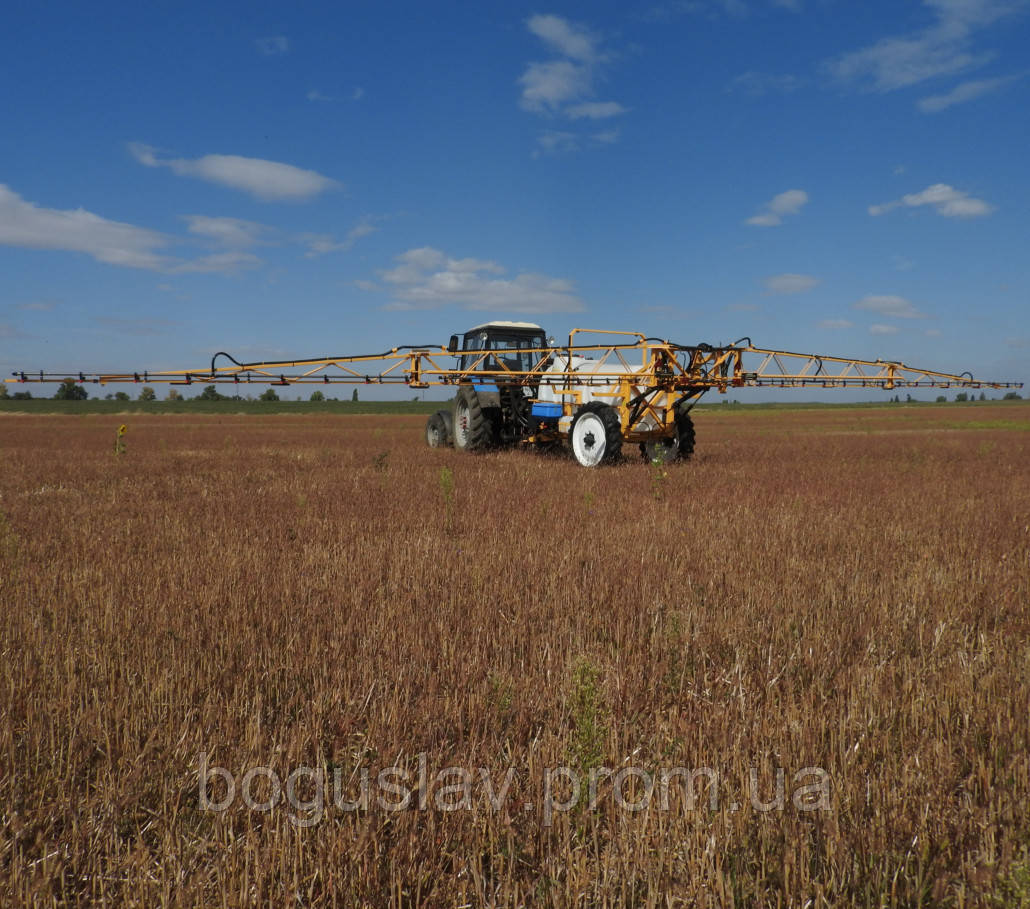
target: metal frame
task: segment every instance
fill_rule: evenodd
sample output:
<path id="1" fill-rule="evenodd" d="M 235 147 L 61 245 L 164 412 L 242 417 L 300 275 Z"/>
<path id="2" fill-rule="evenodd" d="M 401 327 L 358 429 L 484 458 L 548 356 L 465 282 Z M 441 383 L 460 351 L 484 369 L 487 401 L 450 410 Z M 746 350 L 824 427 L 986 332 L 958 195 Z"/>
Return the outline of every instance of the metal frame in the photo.
<path id="1" fill-rule="evenodd" d="M 684 345 L 635 333 L 576 328 L 563 346 L 519 350 L 520 354 L 537 354 L 539 359 L 529 371 L 508 369 L 496 350 L 471 351 L 429 346 L 397 347 L 380 354 L 241 363 L 222 351 L 214 356 L 208 369 L 120 373 L 14 373 L 7 383 L 60 383 L 72 378 L 77 383 L 191 384 L 350 385 L 404 385 L 411 387 L 452 386 L 489 378 L 500 384 L 528 388 L 533 399 L 546 386 L 561 401 L 563 418 L 571 418 L 582 401 L 585 389 L 596 389 L 596 397 L 609 400 L 619 414 L 625 441 L 644 442 L 667 437 L 673 432 L 676 408 L 691 406 L 710 389 L 724 394 L 731 388 L 755 387 L 880 388 L 1023 388 L 1022 383 L 976 380 L 970 373 L 954 374 L 910 367 L 900 362 L 836 357 L 754 347 L 748 337 L 728 346 Z M 538 432 L 525 441 L 549 440 L 566 432 L 541 421 Z M 616 335 L 615 342 L 604 344 L 575 344 L 577 334 Z M 467 357 L 464 370 L 444 363 L 442 358 Z M 579 356 L 590 364 L 588 368 L 570 368 Z M 231 360 L 230 365 L 216 366 L 220 356 Z M 553 368 L 564 360 L 565 369 Z"/>

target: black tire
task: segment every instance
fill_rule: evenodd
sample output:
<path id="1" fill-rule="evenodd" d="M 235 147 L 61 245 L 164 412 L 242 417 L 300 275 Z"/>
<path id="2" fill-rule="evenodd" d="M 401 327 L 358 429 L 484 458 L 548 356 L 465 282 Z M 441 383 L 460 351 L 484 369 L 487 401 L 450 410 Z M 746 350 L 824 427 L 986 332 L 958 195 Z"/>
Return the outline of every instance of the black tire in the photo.
<path id="1" fill-rule="evenodd" d="M 694 454 L 696 435 L 692 418 L 688 412 L 677 413 L 676 419 L 677 445 L 676 458 L 680 460 L 687 460 Z"/>
<path id="2" fill-rule="evenodd" d="M 612 406 L 598 402 L 591 402 L 578 409 L 570 428 L 569 439 L 574 457 L 581 466 L 590 467 L 617 462 L 621 456 L 622 439 L 621 424 L 618 414 Z"/>
<path id="3" fill-rule="evenodd" d="M 445 417 L 450 415 L 445 411 L 439 411 L 430 416 L 427 421 L 425 431 L 426 443 L 431 448 L 438 448 L 450 446 L 451 442 Z"/>
<path id="4" fill-rule="evenodd" d="M 463 451 L 481 451 L 493 444 L 494 426 L 482 407 L 476 390 L 468 385 L 462 385 L 459 389 L 454 402 L 452 431 L 454 446 Z"/>
<path id="5" fill-rule="evenodd" d="M 534 443 L 532 447 L 535 452 L 541 456 L 552 457 L 559 456 L 564 453 L 564 448 L 561 439 L 542 442 Z"/>
<path id="6" fill-rule="evenodd" d="M 648 463 L 667 463 L 674 460 L 688 460 L 694 452 L 695 442 L 695 432 L 691 416 L 687 413 L 678 413 L 675 418 L 674 433 L 672 437 L 651 442 L 640 443 L 641 453 L 644 460 Z"/>
<path id="7" fill-rule="evenodd" d="M 453 433 L 453 414 L 451 409 L 444 409 L 437 412 L 443 421 L 446 429 L 447 446 L 453 446 L 454 442 Z"/>

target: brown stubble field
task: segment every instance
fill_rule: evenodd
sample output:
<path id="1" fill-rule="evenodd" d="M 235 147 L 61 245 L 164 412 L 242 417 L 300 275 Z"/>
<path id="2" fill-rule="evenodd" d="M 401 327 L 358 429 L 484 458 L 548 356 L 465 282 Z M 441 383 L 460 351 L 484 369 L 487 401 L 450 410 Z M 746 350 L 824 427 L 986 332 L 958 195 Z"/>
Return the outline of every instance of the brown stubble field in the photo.
<path id="1" fill-rule="evenodd" d="M 0 416 L 0 823 L 0 902 L 20 904 L 527 905 L 1006 905 L 1030 900 L 1030 736 L 1030 407 L 982 404 L 799 411 L 699 411 L 696 459 L 663 468 L 632 461 L 590 472 L 569 460 L 516 451 L 472 456 L 422 446 L 422 418 L 382 416 L 131 416 L 123 455 L 113 453 L 118 416 Z M 674 768 L 700 769 L 693 806 L 674 781 L 664 805 L 648 784 Z M 384 767 L 412 787 L 425 766 L 429 787 L 409 800 L 378 784 Z M 333 795 L 357 801 L 362 768 L 373 781 L 367 805 L 332 804 Z M 512 768 L 507 796 L 490 805 L 480 771 L 497 792 Z M 293 798 L 262 806 L 293 773 Z"/>

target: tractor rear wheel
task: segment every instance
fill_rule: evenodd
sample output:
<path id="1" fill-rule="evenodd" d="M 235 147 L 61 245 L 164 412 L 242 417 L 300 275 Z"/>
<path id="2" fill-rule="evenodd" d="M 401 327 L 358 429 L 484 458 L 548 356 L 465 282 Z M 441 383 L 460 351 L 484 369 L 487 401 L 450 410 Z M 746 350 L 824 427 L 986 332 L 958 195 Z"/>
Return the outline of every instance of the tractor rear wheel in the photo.
<path id="1" fill-rule="evenodd" d="M 453 437 L 455 448 L 466 451 L 480 451 L 490 446 L 493 441 L 494 432 L 492 422 L 482 408 L 478 395 L 475 389 L 468 385 L 461 385 L 454 402 L 453 419 Z"/>
<path id="2" fill-rule="evenodd" d="M 427 445 L 431 448 L 447 447 L 452 443 L 448 429 L 450 414 L 446 411 L 438 411 L 428 418 L 425 431 Z"/>
<path id="3" fill-rule="evenodd" d="M 678 413 L 675 419 L 674 433 L 671 437 L 641 444 L 641 452 L 645 461 L 649 463 L 666 463 L 676 460 L 685 460 L 690 458 L 693 453 L 695 445 L 695 432 L 692 419 L 688 413 Z"/>
<path id="4" fill-rule="evenodd" d="M 621 422 L 615 409 L 609 405 L 598 402 L 590 402 L 579 409 L 572 423 L 570 431 L 570 441 L 574 456 L 579 464 L 586 467 L 594 467 L 603 463 L 607 464 L 616 462 L 621 454 L 622 439 Z"/>

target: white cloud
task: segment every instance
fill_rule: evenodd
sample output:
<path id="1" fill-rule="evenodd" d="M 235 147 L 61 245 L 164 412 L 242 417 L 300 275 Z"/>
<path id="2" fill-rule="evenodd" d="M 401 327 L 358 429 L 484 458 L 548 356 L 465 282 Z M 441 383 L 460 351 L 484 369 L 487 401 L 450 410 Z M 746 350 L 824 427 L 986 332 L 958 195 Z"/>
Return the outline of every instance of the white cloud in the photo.
<path id="1" fill-rule="evenodd" d="M 918 193 L 906 194 L 897 200 L 868 207 L 868 213 L 873 216 L 879 216 L 900 207 L 918 207 L 931 205 L 939 215 L 947 217 L 977 217 L 989 215 L 994 209 L 991 205 L 964 192 L 945 184 L 935 184 Z"/>
<path id="2" fill-rule="evenodd" d="M 577 296 L 571 282 L 534 273 L 521 273 L 513 278 L 501 278 L 506 270 L 496 262 L 471 258 L 454 259 L 429 246 L 408 251 L 396 257 L 397 267 L 379 273 L 382 280 L 393 286 L 394 300 L 384 308 L 390 310 L 409 310 L 432 309 L 451 304 L 460 305 L 463 309 L 515 313 L 581 312 L 586 308 Z"/>
<path id="3" fill-rule="evenodd" d="M 774 294 L 792 294 L 804 292 L 812 289 L 820 283 L 820 279 L 810 275 L 787 273 L 766 277 L 762 282 L 767 292 Z"/>
<path id="4" fill-rule="evenodd" d="M 23 199 L 5 185 L 0 184 L 0 245 L 45 250 L 60 250 L 84 253 L 105 264 L 154 270 L 160 270 L 170 261 L 156 251 L 169 245 L 170 239 L 161 233 L 129 224 L 106 219 L 83 209 L 59 210 L 44 208 Z"/>
<path id="5" fill-rule="evenodd" d="M 939 329 L 933 328 L 929 328 L 924 331 L 924 335 L 931 337 L 939 337 L 943 334 Z"/>
<path id="6" fill-rule="evenodd" d="M 306 234 L 301 237 L 301 242 L 308 246 L 308 250 L 304 256 L 308 258 L 314 258 L 323 254 L 339 251 L 349 251 L 359 239 L 376 232 L 380 229 L 369 219 L 365 219 L 349 230 L 342 241 L 337 241 L 334 236 L 322 234 Z"/>
<path id="7" fill-rule="evenodd" d="M 933 12 L 934 21 L 922 30 L 906 36 L 887 37 L 865 48 L 845 54 L 825 64 L 827 71 L 839 80 L 865 85 L 872 90 L 886 92 L 916 84 L 935 77 L 951 75 L 981 66 L 995 57 L 994 52 L 976 49 L 972 43 L 977 31 L 1026 6 L 1026 0 L 923 0 L 923 5 Z"/>
<path id="8" fill-rule="evenodd" d="M 628 108 L 616 102 L 587 102 L 571 106 L 566 111 L 567 116 L 573 120 L 585 118 L 594 119 L 602 119 L 623 114 L 628 112 Z"/>
<path id="9" fill-rule="evenodd" d="M 851 321 L 844 319 L 826 319 L 818 322 L 818 327 L 831 330 L 842 329 L 853 327 L 853 323 Z"/>
<path id="10" fill-rule="evenodd" d="M 33 301 L 16 304 L 15 308 L 22 311 L 28 311 L 39 312 L 52 311 L 57 305 L 54 301 Z"/>
<path id="11" fill-rule="evenodd" d="M 148 167 L 166 167 L 179 176 L 190 176 L 246 192 L 263 201 L 277 201 L 309 199 L 323 192 L 340 186 L 339 182 L 313 171 L 303 169 L 284 163 L 233 155 L 209 154 L 196 159 L 159 159 L 153 147 L 138 143 L 131 143 L 128 148 L 136 160 Z"/>
<path id="12" fill-rule="evenodd" d="M 621 134 L 620 129 L 609 129 L 591 135 L 591 139 L 600 144 L 612 144 L 618 141 Z"/>
<path id="13" fill-rule="evenodd" d="M 365 93 L 365 89 L 361 87 L 355 87 L 351 94 L 351 100 L 356 101 L 360 100 L 364 97 Z"/>
<path id="14" fill-rule="evenodd" d="M 0 245 L 34 249 L 84 253 L 104 264 L 169 273 L 216 273 L 229 274 L 261 264 L 261 260 L 248 253 L 233 251 L 204 256 L 194 260 L 185 260 L 164 254 L 163 250 L 174 242 L 173 238 L 159 232 L 129 224 L 106 219 L 83 209 L 69 210 L 47 209 L 27 201 L 0 183 Z M 42 308 L 43 304 L 25 304 L 24 308 Z M 235 219 L 206 219 L 211 222 L 230 221 Z M 211 240 L 216 233 L 213 229 L 205 235 Z"/>
<path id="15" fill-rule="evenodd" d="M 307 92 L 306 96 L 307 100 L 314 102 L 331 102 L 336 100 L 332 97 L 324 94 L 316 89 L 312 89 Z"/>
<path id="16" fill-rule="evenodd" d="M 913 303 L 904 297 L 893 295 L 868 295 L 853 304 L 853 308 L 876 313 L 880 315 L 896 318 L 926 318 L 925 314 L 917 309 Z"/>
<path id="17" fill-rule="evenodd" d="M 529 30 L 563 56 L 583 62 L 593 62 L 598 56 L 596 37 L 584 27 L 572 24 L 557 15 L 538 15 L 530 16 L 526 23 Z"/>
<path id="18" fill-rule="evenodd" d="M 746 220 L 746 224 L 753 226 L 779 226 L 785 216 L 798 214 L 809 199 L 807 192 L 796 189 L 791 189 L 777 195 L 764 205 L 757 214 Z"/>
<path id="19" fill-rule="evenodd" d="M 598 37 L 586 28 L 555 15 L 533 15 L 526 22 L 528 30 L 542 41 L 556 55 L 556 59 L 530 62 L 517 81 L 521 88 L 520 106 L 527 111 L 548 116 L 561 115 L 573 120 L 587 119 L 594 120 L 617 116 L 628 112 L 628 108 L 618 102 L 593 100 L 595 82 L 599 79 L 602 66 L 609 61 L 610 55 L 601 50 Z"/>
<path id="20" fill-rule="evenodd" d="M 288 37 L 280 36 L 272 36 L 256 39 L 255 44 L 260 53 L 267 56 L 276 56 L 285 54 L 289 52 L 291 47 Z"/>
<path id="21" fill-rule="evenodd" d="M 552 154 L 577 151 L 580 147 L 578 134 L 566 131 L 549 131 L 537 136 L 538 149 L 532 155 L 537 158 L 541 154 Z"/>
<path id="22" fill-rule="evenodd" d="M 876 323 L 869 326 L 869 333 L 875 335 L 890 335 L 897 334 L 899 331 L 898 327 L 893 325 Z"/>
<path id="23" fill-rule="evenodd" d="M 930 96 L 919 100 L 917 106 L 923 113 L 934 113 L 942 111 L 954 105 L 967 102 L 998 90 L 1012 81 L 1015 77 L 1010 76 L 999 78 L 969 81 L 961 83 L 949 92 L 941 95 Z"/>
<path id="24" fill-rule="evenodd" d="M 262 242 L 263 236 L 269 232 L 270 228 L 258 223 L 230 217 L 213 217 L 201 215 L 188 215 L 183 217 L 188 223 L 188 231 L 224 247 L 244 248 L 256 245 Z"/>
<path id="25" fill-rule="evenodd" d="M 775 196 L 768 205 L 769 209 L 773 212 L 781 215 L 798 213 L 803 205 L 807 203 L 808 199 L 807 193 L 802 190 L 789 190 Z"/>
<path id="26" fill-rule="evenodd" d="M 565 60 L 554 61 L 530 63 L 518 82 L 523 88 L 521 104 L 524 109 L 539 113 L 554 113 L 564 104 L 589 92 L 591 88 L 591 74 L 586 66 Z"/>

